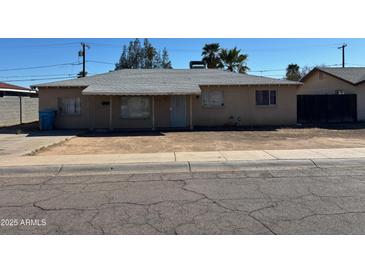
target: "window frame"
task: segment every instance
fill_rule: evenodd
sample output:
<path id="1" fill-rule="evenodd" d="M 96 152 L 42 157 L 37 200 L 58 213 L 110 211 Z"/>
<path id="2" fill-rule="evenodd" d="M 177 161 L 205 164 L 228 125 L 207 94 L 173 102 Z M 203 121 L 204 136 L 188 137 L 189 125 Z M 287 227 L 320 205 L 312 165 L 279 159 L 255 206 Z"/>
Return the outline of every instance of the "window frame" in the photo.
<path id="1" fill-rule="evenodd" d="M 267 89 L 263 90 L 256 90 L 255 93 L 255 103 L 256 107 L 275 107 L 277 106 L 277 102 L 278 92 L 276 89 Z M 258 104 L 257 101 L 258 92 L 268 92 L 268 104 Z M 271 100 L 272 99 L 271 94 L 273 92 L 275 92 L 275 103 L 272 103 Z"/>
<path id="2" fill-rule="evenodd" d="M 225 107 L 224 92 L 225 91 L 220 90 L 216 90 L 214 91 L 202 91 L 201 94 L 201 104 L 202 108 L 209 109 L 221 109 Z M 205 94 L 211 94 L 215 92 L 218 92 L 222 94 L 222 103 L 218 105 L 210 105 L 204 104 L 204 98 Z"/>
<path id="3" fill-rule="evenodd" d="M 58 97 L 57 100 L 57 112 L 58 112 L 60 116 L 78 116 L 82 115 L 82 108 L 81 97 L 79 96 L 69 96 L 67 97 Z M 79 112 L 69 113 L 62 111 L 62 105 L 61 101 L 67 99 L 74 99 L 75 101 L 75 106 L 76 104 L 77 99 L 79 103 Z"/>
<path id="4" fill-rule="evenodd" d="M 152 113 L 151 98 L 148 96 L 124 96 L 126 97 L 121 97 L 120 103 L 120 107 L 119 118 L 125 120 L 146 120 L 151 119 L 152 115 Z M 122 110 L 123 102 L 126 100 L 134 99 L 137 98 L 143 98 L 147 99 L 148 103 L 148 116 L 142 117 L 134 117 L 128 116 L 130 117 L 124 117 L 123 114 Z"/>

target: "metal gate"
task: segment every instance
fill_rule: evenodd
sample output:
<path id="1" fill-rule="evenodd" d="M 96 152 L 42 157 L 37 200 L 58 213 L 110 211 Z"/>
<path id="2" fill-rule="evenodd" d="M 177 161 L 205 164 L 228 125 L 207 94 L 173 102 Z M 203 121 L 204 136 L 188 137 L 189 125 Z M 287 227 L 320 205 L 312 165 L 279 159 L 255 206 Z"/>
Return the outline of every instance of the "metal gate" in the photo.
<path id="1" fill-rule="evenodd" d="M 346 94 L 342 95 L 297 95 L 297 123 L 336 123 L 357 122 L 357 99 L 356 94 Z"/>

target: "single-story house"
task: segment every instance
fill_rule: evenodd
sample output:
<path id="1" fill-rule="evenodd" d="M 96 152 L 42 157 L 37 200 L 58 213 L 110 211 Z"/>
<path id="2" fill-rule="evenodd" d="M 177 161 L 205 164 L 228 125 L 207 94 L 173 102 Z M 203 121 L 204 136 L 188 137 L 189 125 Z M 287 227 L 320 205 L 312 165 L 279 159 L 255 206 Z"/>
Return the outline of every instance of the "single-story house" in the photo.
<path id="1" fill-rule="evenodd" d="M 298 123 L 320 123 L 343 122 L 348 122 L 365 121 L 365 67 L 334 68 L 322 67 L 316 67 L 300 80 L 304 84 L 297 89 L 297 115 Z"/>
<path id="2" fill-rule="evenodd" d="M 220 126 L 261 125 L 291 125 L 296 124 L 296 90 L 303 83 L 235 73 L 214 69 L 124 69 L 97 75 L 70 80 L 39 84 L 33 87 L 38 88 L 39 100 L 39 111 L 56 110 L 55 127 L 59 129 L 143 129 L 184 128 Z"/>

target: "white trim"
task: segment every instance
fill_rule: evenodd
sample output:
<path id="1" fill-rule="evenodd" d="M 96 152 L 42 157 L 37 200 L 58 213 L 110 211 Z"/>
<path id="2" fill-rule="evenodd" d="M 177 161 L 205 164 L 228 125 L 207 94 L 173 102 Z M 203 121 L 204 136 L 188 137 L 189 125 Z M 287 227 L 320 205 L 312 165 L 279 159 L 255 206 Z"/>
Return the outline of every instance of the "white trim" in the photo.
<path id="1" fill-rule="evenodd" d="M 4 91 L 8 92 L 6 91 L 13 92 L 18 92 L 25 93 L 36 94 L 36 91 L 28 90 L 24 90 L 12 89 L 4 88 L 0 88 L 0 91 Z"/>

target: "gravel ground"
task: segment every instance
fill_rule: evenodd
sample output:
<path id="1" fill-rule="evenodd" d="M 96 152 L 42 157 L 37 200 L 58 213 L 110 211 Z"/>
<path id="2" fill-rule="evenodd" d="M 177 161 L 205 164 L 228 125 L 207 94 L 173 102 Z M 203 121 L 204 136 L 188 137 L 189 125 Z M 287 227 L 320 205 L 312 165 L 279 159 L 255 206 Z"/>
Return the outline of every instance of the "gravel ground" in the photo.
<path id="1" fill-rule="evenodd" d="M 300 149 L 365 147 L 365 127 L 356 126 L 358 127 L 342 128 L 271 128 L 251 130 L 213 131 L 171 132 L 117 133 L 89 134 L 81 135 L 65 142 L 40 151 L 37 155 L 58 155 L 81 154 L 113 154 L 136 153 L 172 152 L 191 151 L 218 151 L 241 150 Z"/>

